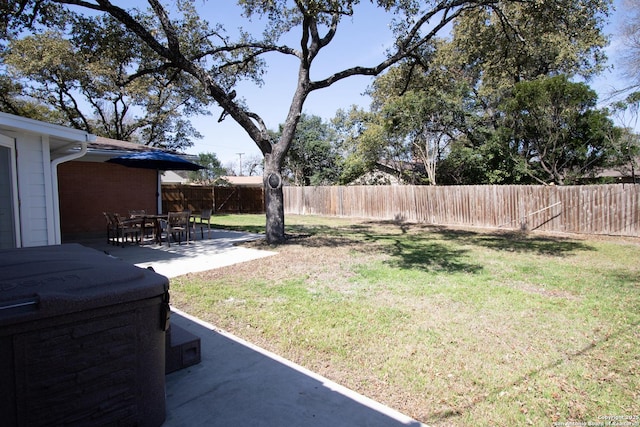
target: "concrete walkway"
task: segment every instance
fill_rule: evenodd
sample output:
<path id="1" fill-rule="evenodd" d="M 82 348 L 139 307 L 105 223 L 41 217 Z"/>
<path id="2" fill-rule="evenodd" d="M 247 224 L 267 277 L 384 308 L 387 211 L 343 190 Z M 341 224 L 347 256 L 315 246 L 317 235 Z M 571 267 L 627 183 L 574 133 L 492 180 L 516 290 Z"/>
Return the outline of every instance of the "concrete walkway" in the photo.
<path id="1" fill-rule="evenodd" d="M 209 236 L 192 242 L 179 244 L 174 243 L 169 247 L 165 242 L 161 245 L 149 243 L 140 246 L 129 243 L 122 247 L 109 244 L 104 239 L 81 243 L 143 268 L 151 267 L 158 273 L 170 278 L 189 273 L 209 270 L 264 257 L 274 255 L 275 252 L 252 249 L 234 246 L 239 243 L 263 238 L 263 235 L 221 230 L 211 230 Z"/>
<path id="2" fill-rule="evenodd" d="M 285 359 L 249 343 L 172 307 L 171 323 L 201 338 L 201 362 L 166 376 L 167 418 L 164 427 L 222 427 L 245 426 L 284 427 L 289 426 L 346 427 L 361 426 L 378 427 L 423 426 L 413 419 L 335 383 Z M 157 272 L 170 278 L 191 272 L 207 270 L 272 255 L 276 253 L 234 246 L 235 243 L 263 237 L 258 235 L 225 231 L 211 232 L 211 237 L 189 245 L 158 245 L 117 247 L 97 242 L 87 245 L 106 252 L 115 257 L 142 267 L 151 266 Z"/>

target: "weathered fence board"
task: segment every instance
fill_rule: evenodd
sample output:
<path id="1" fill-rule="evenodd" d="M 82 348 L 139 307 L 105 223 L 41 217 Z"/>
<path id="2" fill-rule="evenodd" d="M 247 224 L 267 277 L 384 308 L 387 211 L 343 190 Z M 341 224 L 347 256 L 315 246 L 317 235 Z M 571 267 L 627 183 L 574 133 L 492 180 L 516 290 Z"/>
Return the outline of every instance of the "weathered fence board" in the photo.
<path id="1" fill-rule="evenodd" d="M 228 213 L 265 213 L 264 202 L 264 192 L 262 187 L 257 188 L 251 187 L 214 187 L 215 212 L 219 213 L 223 212 Z"/>
<path id="2" fill-rule="evenodd" d="M 190 210 L 194 212 L 200 212 L 204 209 L 211 209 L 217 213 L 265 213 L 263 188 L 244 187 L 201 186 L 183 185 L 162 185 L 162 206 L 163 212 Z"/>
<path id="3" fill-rule="evenodd" d="M 178 184 L 174 185 L 162 185 L 162 211 L 165 212 L 189 210 L 193 212 L 200 212 L 204 209 L 211 209 L 213 205 L 213 187 L 209 186 L 199 186 L 181 185 Z"/>
<path id="4" fill-rule="evenodd" d="M 631 236 L 640 237 L 640 185 L 627 184 L 572 186 L 518 186 L 514 185 L 496 186 L 382 186 L 284 187 L 285 213 L 367 218 L 386 220 L 404 220 L 439 225 L 450 225 L 493 228 L 537 230 L 553 232 Z"/>

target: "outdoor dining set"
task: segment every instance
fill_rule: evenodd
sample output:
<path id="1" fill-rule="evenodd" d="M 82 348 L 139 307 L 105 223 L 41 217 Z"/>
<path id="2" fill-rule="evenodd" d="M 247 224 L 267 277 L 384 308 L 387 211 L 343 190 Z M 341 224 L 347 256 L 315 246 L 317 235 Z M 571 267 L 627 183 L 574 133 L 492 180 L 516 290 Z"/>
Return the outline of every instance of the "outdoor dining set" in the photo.
<path id="1" fill-rule="evenodd" d="M 162 244 L 163 240 L 170 246 L 172 242 L 180 244 L 184 241 L 188 244 L 195 241 L 198 234 L 196 230 L 200 229 L 200 238 L 204 238 L 205 229 L 209 237 L 212 210 L 206 208 L 198 215 L 194 214 L 189 210 L 164 214 L 148 214 L 143 210 L 135 210 L 129 211 L 128 215 L 122 215 L 118 213 L 103 212 L 107 226 L 107 242 L 114 245 L 124 245 L 128 242 L 139 244 L 150 242 L 157 244 Z"/>

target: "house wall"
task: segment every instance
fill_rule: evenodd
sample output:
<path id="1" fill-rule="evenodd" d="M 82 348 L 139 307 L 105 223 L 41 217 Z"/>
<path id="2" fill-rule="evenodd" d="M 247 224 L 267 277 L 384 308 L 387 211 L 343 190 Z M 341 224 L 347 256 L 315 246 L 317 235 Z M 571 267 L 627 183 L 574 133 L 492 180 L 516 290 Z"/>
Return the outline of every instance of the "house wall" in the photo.
<path id="1" fill-rule="evenodd" d="M 23 233 L 23 246 L 35 246 L 51 244 L 54 240 L 53 217 L 51 194 L 50 152 L 47 137 L 28 134 L 17 139 L 18 149 L 18 184 L 24 189 L 28 188 L 26 192 L 27 197 L 21 197 L 20 204 L 22 229 Z M 29 232 L 25 233 L 25 225 Z"/>
<path id="2" fill-rule="evenodd" d="M 22 247 L 49 245 L 55 243 L 55 234 L 53 218 L 53 205 L 51 189 L 52 183 L 50 164 L 49 136 L 29 133 L 13 132 L 5 132 L 6 135 L 16 139 L 18 193 L 20 202 L 19 215 L 21 242 Z"/>
<path id="3" fill-rule="evenodd" d="M 0 133 L 0 249 L 5 249 L 14 248 L 20 245 L 20 236 L 17 224 L 19 224 L 18 197 L 15 146 L 15 140 Z"/>
<path id="4" fill-rule="evenodd" d="M 90 234 L 104 234 L 106 225 L 103 212 L 113 212 L 125 215 L 132 210 L 144 210 L 149 213 L 157 214 L 157 170 L 130 168 L 114 164 L 97 162 L 77 161 L 72 161 L 59 165 L 58 170 L 61 228 L 63 242 L 81 235 Z"/>

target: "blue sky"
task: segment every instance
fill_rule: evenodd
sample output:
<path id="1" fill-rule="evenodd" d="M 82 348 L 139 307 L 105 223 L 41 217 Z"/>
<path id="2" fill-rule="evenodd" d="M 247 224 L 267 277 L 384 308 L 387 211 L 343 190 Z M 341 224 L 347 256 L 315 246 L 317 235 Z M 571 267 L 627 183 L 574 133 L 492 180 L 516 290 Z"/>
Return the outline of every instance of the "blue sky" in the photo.
<path id="1" fill-rule="evenodd" d="M 377 9 L 370 6 L 368 1 L 356 8 L 353 19 L 343 21 L 339 27 L 334 42 L 324 49 L 314 64 L 312 79 L 321 79 L 338 70 L 357 65 L 368 66 L 374 65 L 382 59 L 385 48 L 393 41 L 388 26 L 389 17 Z M 270 129 L 276 129 L 285 119 L 296 82 L 297 64 L 295 59 L 272 53 L 267 59 L 268 67 L 263 86 L 259 87 L 250 82 L 237 87 L 238 96 L 244 98 L 251 109 L 262 117 Z M 237 172 L 241 152 L 243 160 L 253 156 L 261 156 L 255 144 L 232 119 L 228 118 L 221 123 L 216 122 L 221 111 L 218 107 L 211 107 L 212 115 L 193 118 L 191 123 L 205 136 L 186 151 L 191 154 L 214 152 L 224 165 L 233 165 Z M 304 112 L 311 115 L 317 115 L 327 120 L 333 117 L 338 109 L 346 109 L 354 104 L 367 108 L 371 99 L 363 94 L 372 81 L 371 77 L 356 76 L 344 80 L 330 87 L 312 93 L 305 104 Z M 196 2 L 197 6 L 211 23 L 222 22 L 229 32 L 240 26 L 247 27 L 247 21 L 241 17 L 234 0 L 211 0 L 207 2 Z M 601 99 L 607 98 L 611 91 L 622 86 L 618 69 L 607 71 L 600 77 L 589 83 L 599 94 Z M 619 9 L 612 16 L 606 31 L 612 38 L 610 46 L 607 50 L 610 62 L 616 64 L 620 48 L 618 33 L 621 13 Z M 291 47 L 297 47 L 296 40 L 292 40 Z"/>

